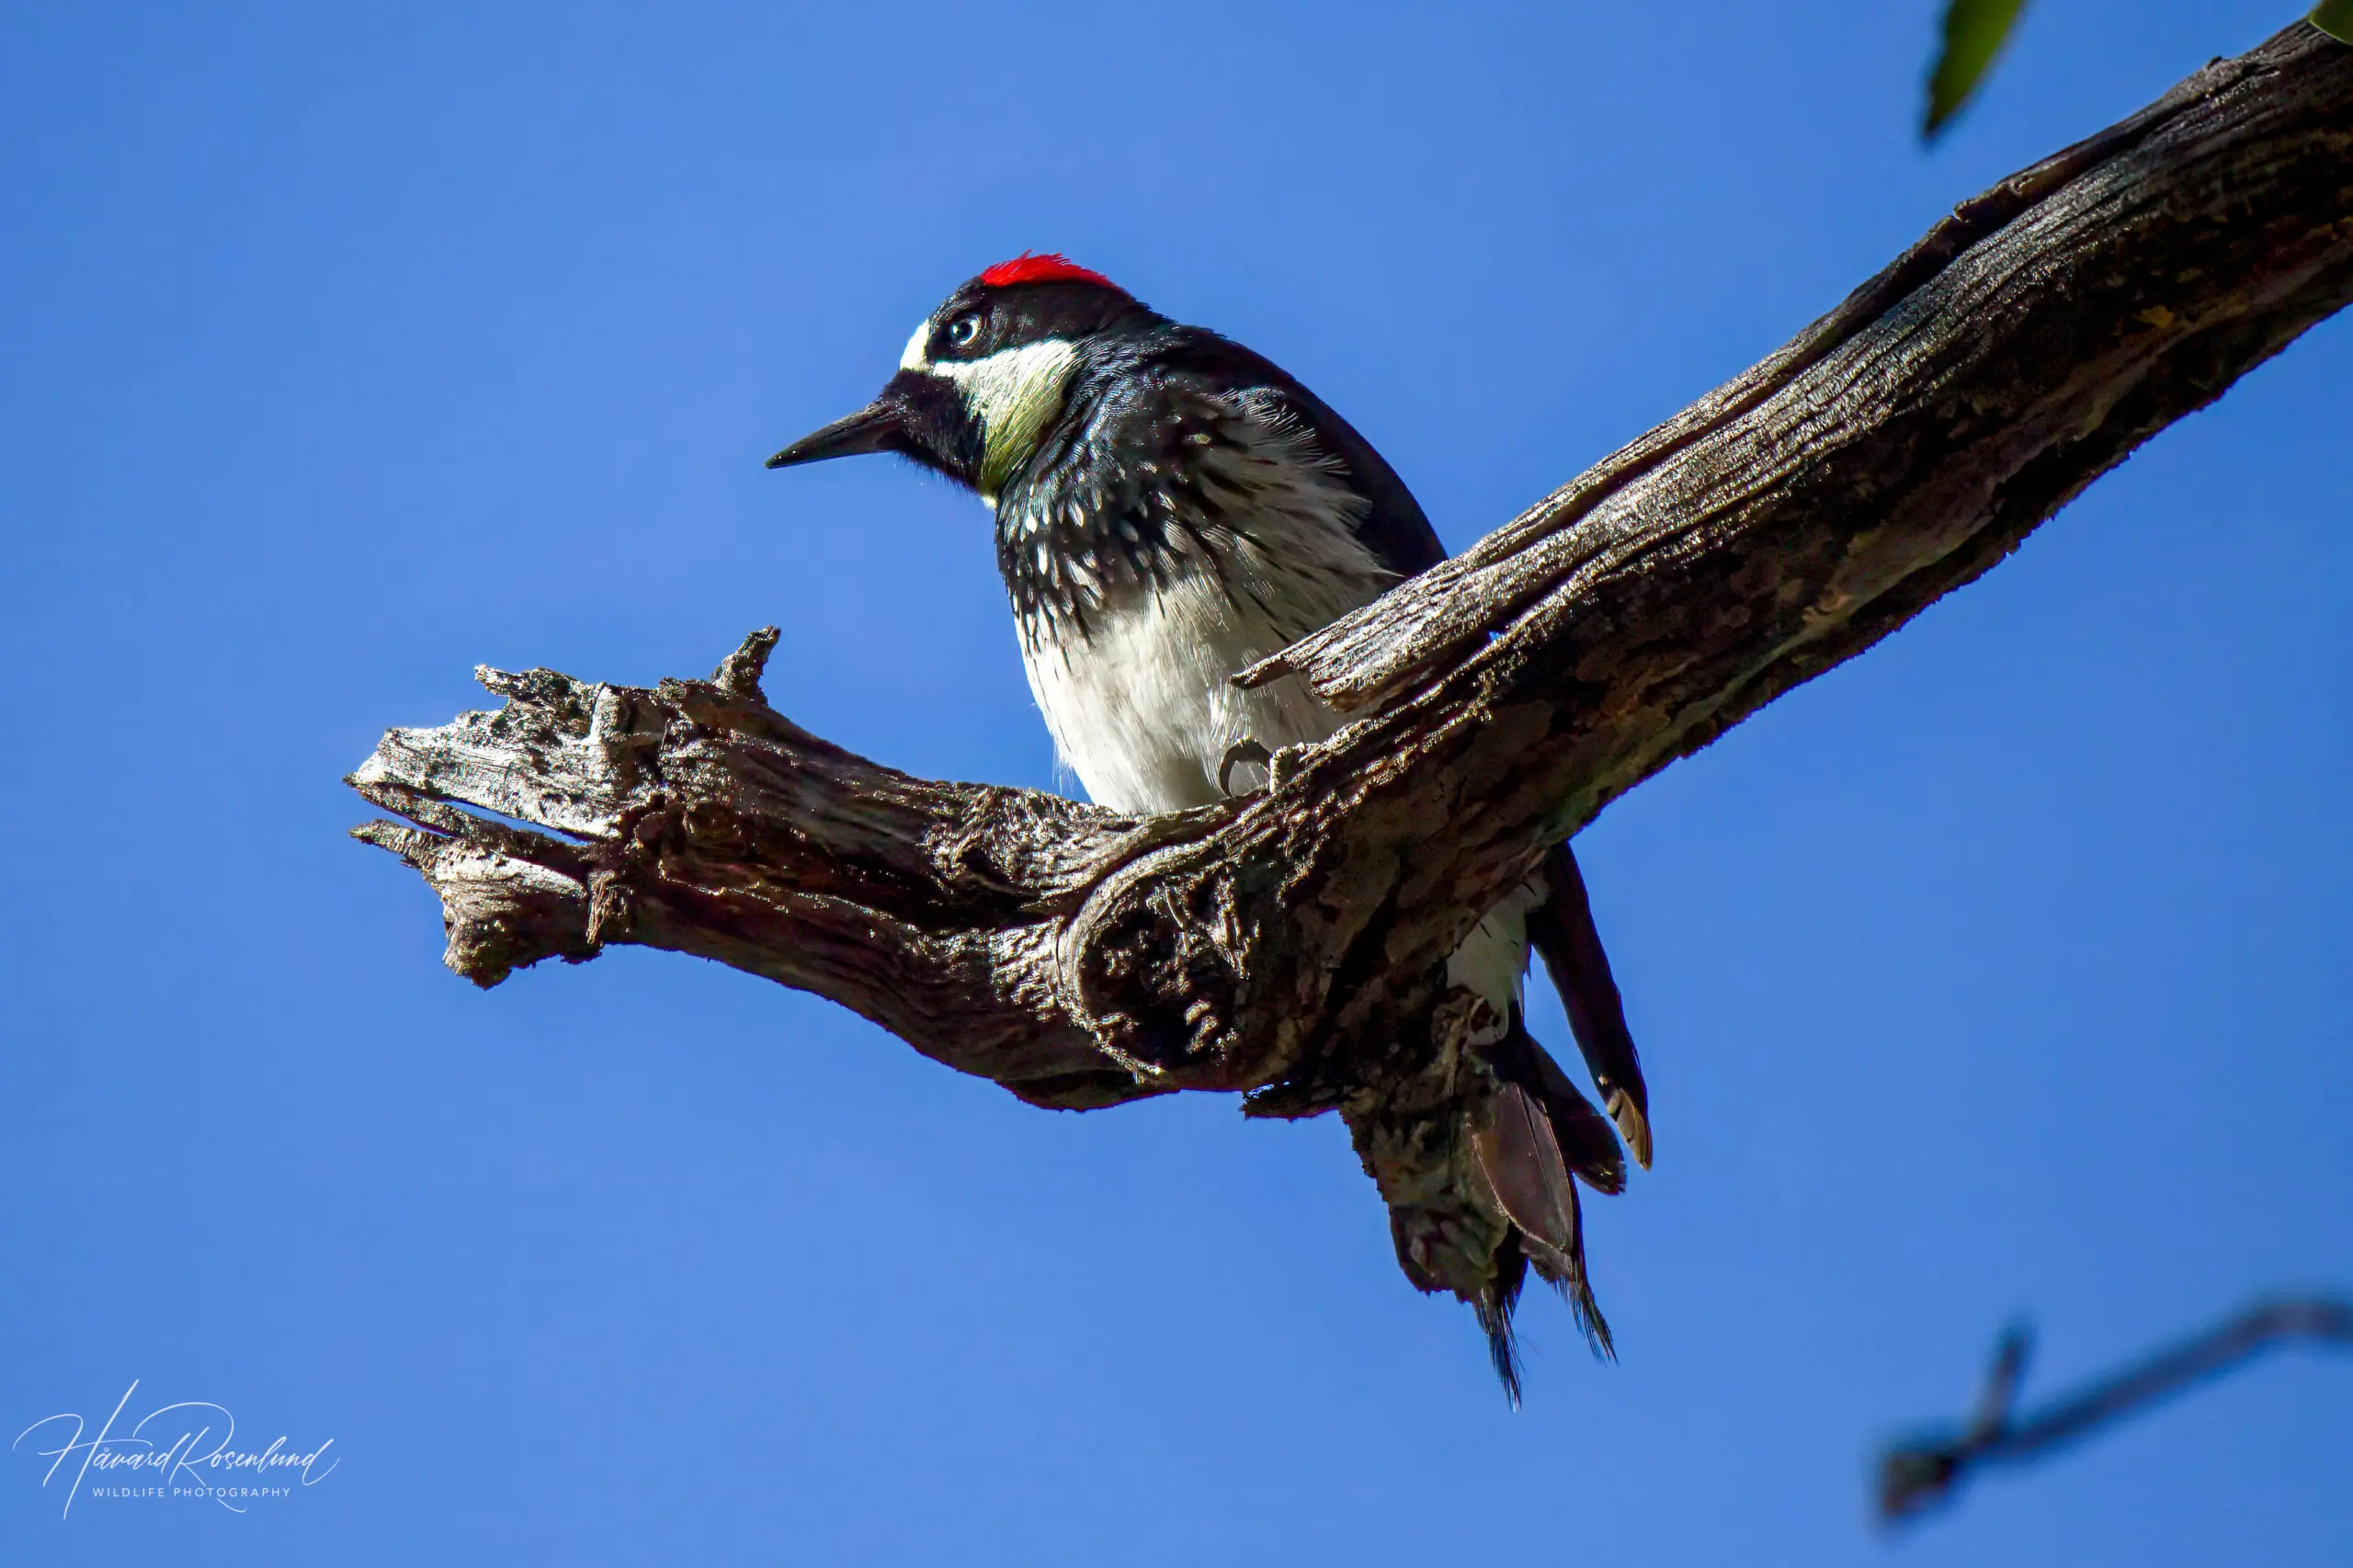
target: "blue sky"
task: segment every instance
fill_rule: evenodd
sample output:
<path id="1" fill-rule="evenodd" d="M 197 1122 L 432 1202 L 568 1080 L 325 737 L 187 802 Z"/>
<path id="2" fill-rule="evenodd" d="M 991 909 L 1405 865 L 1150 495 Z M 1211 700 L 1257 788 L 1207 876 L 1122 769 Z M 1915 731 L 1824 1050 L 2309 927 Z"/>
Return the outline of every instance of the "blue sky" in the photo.
<path id="1" fill-rule="evenodd" d="M 834 1006 L 702 962 L 628 949 L 478 993 L 440 970 L 438 911 L 414 875 L 342 834 L 368 812 L 338 782 L 381 732 L 481 706 L 476 662 L 637 682 L 706 670 L 751 626 L 782 625 L 770 698 L 814 731 L 918 773 L 1051 785 L 976 504 L 881 459 L 771 475 L 759 460 L 878 386 L 913 323 L 965 275 L 1025 247 L 1065 249 L 1175 315 L 1223 328 L 1299 372 L 1388 453 L 1457 547 L 1778 345 L 1963 197 L 2273 30 L 2287 7 L 2046 0 L 1983 100 L 1933 155 L 1911 138 L 1931 6 L 30 6 L 0 8 L 0 651 L 15 693 L 0 769 L 0 1427 L 135 1401 L 211 1400 L 253 1435 L 335 1442 L 332 1476 L 240 1517 L 201 1501 L 63 1499 L 26 1452 L 0 1453 L 0 1562 L 27 1564 L 1432 1562 L 2341 1563 L 2353 1533 L 2353 1358 L 2283 1357 L 2038 1471 L 1997 1479 L 1893 1545 L 1864 1526 L 1866 1461 L 1885 1434 L 1962 1408 L 1994 1331 L 2018 1312 L 2041 1324 L 2044 1392 L 2273 1288 L 2353 1285 L 2353 1060 L 2341 977 L 2352 926 L 2345 410 L 2353 323 L 2330 323 L 2098 485 L 1987 579 L 1613 806 L 1579 842 L 1654 1085 L 1659 1167 L 1589 1213 L 1595 1273 L 1624 1358 L 1595 1366 L 1555 1305 L 1532 1301 L 1529 1404 L 1506 1411 L 1467 1312 L 1409 1290 L 1337 1124 L 1253 1125 L 1211 1096 L 1054 1116 L 941 1069 Z"/>

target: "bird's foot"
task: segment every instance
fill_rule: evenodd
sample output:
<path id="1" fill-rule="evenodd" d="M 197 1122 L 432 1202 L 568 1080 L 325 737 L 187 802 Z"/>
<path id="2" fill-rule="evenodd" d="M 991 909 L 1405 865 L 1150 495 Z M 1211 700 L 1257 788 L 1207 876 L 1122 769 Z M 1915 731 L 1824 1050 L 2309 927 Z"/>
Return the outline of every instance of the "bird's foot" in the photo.
<path id="1" fill-rule="evenodd" d="M 1232 772 L 1238 765 L 1256 765 L 1271 769 L 1272 756 L 1265 745 L 1254 738 L 1245 738 L 1227 748 L 1219 767 L 1217 780 L 1220 791 L 1230 798 L 1234 794 L 1231 782 Z"/>

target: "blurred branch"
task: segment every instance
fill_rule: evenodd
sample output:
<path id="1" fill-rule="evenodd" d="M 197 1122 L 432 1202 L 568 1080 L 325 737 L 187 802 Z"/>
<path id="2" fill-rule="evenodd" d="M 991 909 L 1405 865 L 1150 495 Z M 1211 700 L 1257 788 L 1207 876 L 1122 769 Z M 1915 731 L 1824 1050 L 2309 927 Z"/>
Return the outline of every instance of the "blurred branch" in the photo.
<path id="1" fill-rule="evenodd" d="M 2302 1340 L 2353 1346 L 2353 1304 L 2327 1299 L 2288 1299 L 2255 1306 L 2219 1326 L 2080 1389 L 2022 1418 L 2014 1413 L 2031 1341 L 2023 1327 L 2007 1330 L 1998 1343 L 1977 1408 L 1965 1426 L 1952 1434 L 1929 1434 L 1890 1448 L 1881 1461 L 1878 1506 L 1883 1522 L 1902 1522 L 1951 1499 L 1965 1478 L 1985 1467 L 2034 1460 L 2135 1412 L 2240 1365 L 2274 1346 Z"/>

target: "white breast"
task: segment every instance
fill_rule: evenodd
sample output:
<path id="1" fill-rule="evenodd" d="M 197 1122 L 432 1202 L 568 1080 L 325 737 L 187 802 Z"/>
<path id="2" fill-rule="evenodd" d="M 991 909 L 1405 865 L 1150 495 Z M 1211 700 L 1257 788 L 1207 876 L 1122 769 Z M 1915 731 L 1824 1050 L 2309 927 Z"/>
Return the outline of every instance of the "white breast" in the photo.
<path id="1" fill-rule="evenodd" d="M 1193 471 L 1199 503 L 1154 498 L 1185 520 L 1165 531 L 1166 556 L 1153 579 L 1086 584 L 1092 602 L 1083 618 L 1034 612 L 1021 627 L 1029 681 L 1063 757 L 1098 803 L 1142 813 L 1214 802 L 1222 761 L 1234 744 L 1253 739 L 1269 750 L 1323 739 L 1337 728 L 1337 716 L 1294 677 L 1246 693 L 1232 687 L 1229 677 L 1375 597 L 1396 579 L 1356 536 L 1366 505 L 1296 423 L 1267 414 L 1244 393 L 1223 406 L 1220 440 L 1200 452 Z M 999 519 L 1019 548 L 1048 549 L 1041 528 L 1055 519 L 1009 515 Z M 1236 790 L 1262 784 L 1264 772 L 1234 770 Z"/>
<path id="2" fill-rule="evenodd" d="M 1096 613 L 1086 637 L 1061 635 L 1040 619 L 1024 627 L 1023 650 L 1029 684 L 1062 757 L 1095 801 L 1125 812 L 1146 813 L 1189 808 L 1219 800 L 1218 772 L 1230 747 L 1252 738 L 1271 752 L 1285 745 L 1322 740 L 1337 727 L 1338 718 L 1294 676 L 1246 693 L 1231 687 L 1230 676 L 1292 642 L 1254 604 L 1235 602 L 1211 573 L 1186 573 L 1160 589 Z M 1264 783 L 1263 771 L 1241 766 L 1228 780 L 1238 793 Z"/>
<path id="3" fill-rule="evenodd" d="M 1139 814 L 1192 808 L 1220 801 L 1219 772 L 1232 746 L 1248 739 L 1271 751 L 1325 739 L 1341 720 L 1295 676 L 1245 692 L 1233 687 L 1230 677 L 1375 597 L 1395 580 L 1356 537 L 1364 504 L 1296 428 L 1237 400 L 1228 444 L 1214 449 L 1199 472 L 1202 493 L 1219 513 L 1171 536 L 1176 557 L 1154 585 L 1127 580 L 1079 619 L 1040 610 L 1024 617 L 1020 628 L 1027 676 L 1061 756 L 1097 803 Z M 1485 996 L 1502 1017 L 1518 999 L 1528 950 L 1524 918 L 1540 890 L 1519 889 L 1487 915 L 1449 962 L 1449 979 Z M 1024 548 L 1042 548 L 1041 518 L 1001 515 L 999 526 Z M 1239 794 L 1264 785 L 1264 768 L 1246 763 L 1231 769 L 1230 785 Z"/>
<path id="4" fill-rule="evenodd" d="M 1268 750 L 1322 740 L 1338 727 L 1339 718 L 1294 676 L 1246 692 L 1233 689 L 1227 677 L 1296 640 L 1275 633 L 1267 619 L 1241 612 L 1211 576 L 1201 573 L 1097 623 L 1088 640 L 1023 636 L 1029 679 L 1062 758 L 1097 803 L 1141 814 L 1212 804 L 1221 798 L 1217 775 L 1229 748 L 1243 739 L 1256 739 Z M 1517 890 L 1487 913 L 1449 960 L 1449 983 L 1482 994 L 1503 1018 L 1518 1002 L 1528 957 L 1526 915 L 1542 894 L 1532 882 Z M 1238 794 L 1264 785 L 1263 768 L 1238 765 L 1228 780 Z"/>

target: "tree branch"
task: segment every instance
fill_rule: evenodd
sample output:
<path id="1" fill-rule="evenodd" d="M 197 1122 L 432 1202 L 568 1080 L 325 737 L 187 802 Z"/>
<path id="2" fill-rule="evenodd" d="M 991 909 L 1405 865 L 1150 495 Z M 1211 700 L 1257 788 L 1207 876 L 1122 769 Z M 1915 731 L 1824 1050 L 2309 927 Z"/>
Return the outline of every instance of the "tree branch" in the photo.
<path id="1" fill-rule="evenodd" d="M 1358 721 L 1321 746 L 1277 756 L 1272 790 L 1226 805 L 1142 821 L 1028 790 L 921 781 L 846 753 L 768 710 L 757 681 L 775 632 L 756 633 L 711 679 L 620 688 L 544 672 L 481 675 L 506 706 L 432 730 L 392 731 L 351 782 L 406 821 L 357 830 L 414 865 L 442 896 L 451 968 L 486 985 L 523 965 L 626 941 L 702 955 L 842 1002 L 947 1064 L 994 1079 L 1035 1104 L 1086 1108 L 1178 1088 L 1251 1091 L 1254 1114 L 1347 1110 L 1360 1153 L 1392 1204 L 1412 1200 L 1452 1151 L 1468 1018 L 1442 984 L 1442 962 L 1479 914 L 1609 800 L 1799 683 L 1858 653 L 1993 564 L 2102 472 L 2353 298 L 2353 51 L 2299 22 L 2248 55 L 2208 67 L 2138 115 L 1976 197 L 1782 351 L 1580 477 L 1478 545 L 1244 677 L 1298 673 Z"/>
<path id="2" fill-rule="evenodd" d="M 2030 1345 L 2025 1330 L 2013 1328 L 2000 1339 L 1977 1409 L 1964 1428 L 1924 1436 L 1889 1448 L 1881 1460 L 1878 1507 L 1883 1524 L 1906 1521 L 1951 1498 L 1967 1476 L 1991 1465 L 2035 1460 L 2132 1413 L 2245 1363 L 2267 1349 L 2301 1340 L 2353 1346 L 2353 1304 L 2324 1298 L 2285 1299 L 2257 1305 L 2215 1327 L 2075 1391 L 2024 1418 L 2014 1413 Z"/>

